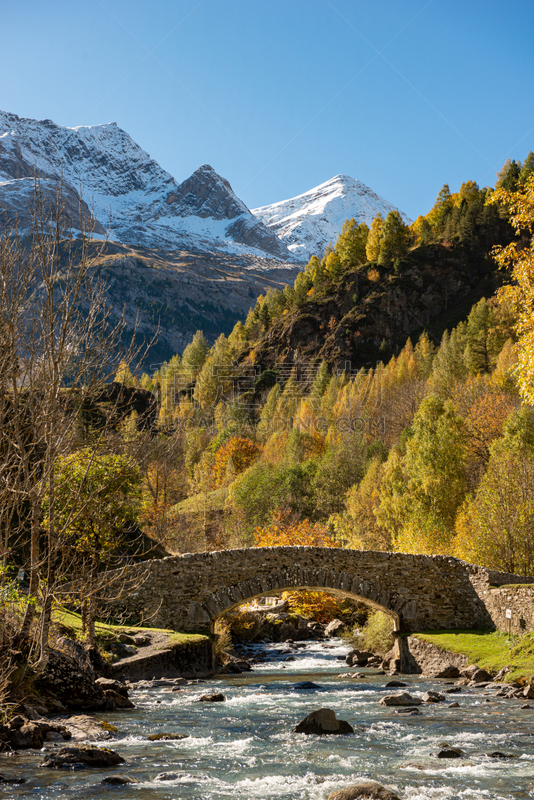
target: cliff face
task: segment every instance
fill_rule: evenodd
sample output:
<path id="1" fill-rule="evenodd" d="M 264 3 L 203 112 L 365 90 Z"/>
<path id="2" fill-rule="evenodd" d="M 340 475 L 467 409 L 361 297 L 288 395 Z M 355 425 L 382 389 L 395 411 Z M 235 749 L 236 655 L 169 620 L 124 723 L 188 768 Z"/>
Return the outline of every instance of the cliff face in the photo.
<path id="1" fill-rule="evenodd" d="M 418 337 L 426 328 L 437 341 L 446 327 L 451 327 L 465 317 L 473 303 L 493 292 L 497 280 L 492 264 L 482 260 L 478 264 L 471 262 L 462 248 L 451 248 L 442 244 L 419 248 L 406 257 L 396 273 L 391 267 L 370 270 L 368 265 L 344 275 L 339 285 L 310 300 L 291 313 L 278 318 L 254 349 L 256 362 L 266 368 L 275 368 L 280 364 L 325 361 L 332 367 L 340 369 L 370 367 L 383 360 L 402 347 L 409 336 Z"/>

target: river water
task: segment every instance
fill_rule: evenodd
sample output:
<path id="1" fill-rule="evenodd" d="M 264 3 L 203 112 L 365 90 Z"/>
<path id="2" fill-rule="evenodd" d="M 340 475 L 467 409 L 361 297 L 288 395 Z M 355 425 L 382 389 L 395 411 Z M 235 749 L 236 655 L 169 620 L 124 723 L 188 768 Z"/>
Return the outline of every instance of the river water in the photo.
<path id="1" fill-rule="evenodd" d="M 123 737 L 108 744 L 128 761 L 116 769 L 66 772 L 38 769 L 42 754 L 29 751 L 0 757 L 0 773 L 25 776 L 29 782 L 19 787 L 0 787 L 2 799 L 81 800 L 106 797 L 121 800 L 326 800 L 331 792 L 362 779 L 374 779 L 396 791 L 403 800 L 509 800 L 534 796 L 534 710 L 520 710 L 520 702 L 494 697 L 496 688 L 462 689 L 461 694 L 448 695 L 445 703 L 421 706 L 422 716 L 404 717 L 378 703 L 383 694 L 402 690 L 383 688 L 390 678 L 371 670 L 361 670 L 367 677 L 355 681 L 335 677 L 349 671 L 341 657 L 348 651 L 343 643 L 307 643 L 304 648 L 291 650 L 296 660 L 286 662 L 287 644 L 261 646 L 276 660 L 257 665 L 251 673 L 205 681 L 173 692 L 167 687 L 132 692 L 136 710 L 100 716 L 118 727 Z M 291 733 L 292 728 L 312 710 L 322 707 L 331 708 L 354 727 L 355 735 L 318 737 Z M 409 675 L 402 678 L 411 694 L 450 688 L 442 681 L 425 681 Z M 127 775 L 139 782 L 134 785 L 113 787 L 99 784 L 104 776 L 114 774 Z M 462 759 L 439 759 L 434 755 L 445 743 L 465 751 Z M 188 738 L 177 741 L 147 741 L 147 735 L 159 732 L 188 734 Z M 198 703 L 198 697 L 207 692 L 224 692 L 225 703 Z M 314 690 L 295 690 L 294 683 L 308 679 L 322 687 Z M 506 761 L 485 756 L 496 750 L 516 756 Z M 161 773 L 176 773 L 171 780 L 157 779 Z M 447 708 L 448 702 L 459 702 L 460 708 Z"/>

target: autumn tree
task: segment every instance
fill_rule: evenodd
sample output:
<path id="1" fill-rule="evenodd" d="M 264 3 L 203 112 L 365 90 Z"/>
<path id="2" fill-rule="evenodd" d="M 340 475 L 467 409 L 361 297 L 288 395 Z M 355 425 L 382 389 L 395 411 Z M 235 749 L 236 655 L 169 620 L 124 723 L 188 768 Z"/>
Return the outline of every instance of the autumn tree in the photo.
<path id="1" fill-rule="evenodd" d="M 407 251 L 410 244 L 410 230 L 403 222 L 399 212 L 396 210 L 391 210 L 387 215 L 380 229 L 378 264 L 386 265 L 397 259 L 401 258 Z"/>
<path id="2" fill-rule="evenodd" d="M 504 204 L 509 210 L 511 223 L 519 237 L 519 241 L 514 241 L 506 246 L 494 247 L 494 257 L 501 268 L 510 269 L 513 283 L 501 289 L 501 295 L 514 305 L 517 310 L 516 332 L 518 336 L 516 373 L 522 398 L 529 403 L 534 405 L 534 318 L 532 311 L 534 304 L 534 240 L 532 236 L 534 227 L 534 172 L 528 176 L 526 183 L 515 192 L 503 187 L 496 190 L 489 198 L 489 202 Z"/>
<path id="3" fill-rule="evenodd" d="M 382 226 L 384 221 L 382 216 L 379 212 L 373 219 L 369 232 L 366 244 L 366 257 L 368 261 L 378 261 L 380 250 L 380 241 Z"/>
<path id="4" fill-rule="evenodd" d="M 260 447 L 254 442 L 248 438 L 244 437 L 232 436 L 229 440 L 216 451 L 213 466 L 213 478 L 215 486 L 220 486 L 226 479 L 230 469 L 232 478 L 244 471 L 255 461 L 260 452 Z"/>
<path id="5" fill-rule="evenodd" d="M 341 233 L 338 238 L 335 247 L 335 251 L 345 269 L 352 268 L 364 263 L 367 260 L 366 251 L 367 240 L 369 235 L 369 227 L 364 223 L 357 224 L 353 218 L 344 222 Z"/>
<path id="6" fill-rule="evenodd" d="M 463 423 L 449 401 L 444 401 L 434 395 L 429 395 L 422 402 L 416 414 L 406 442 L 404 454 L 394 447 L 385 466 L 380 492 L 381 498 L 376 516 L 379 523 L 390 531 L 396 548 L 407 552 L 425 553 L 447 552 L 452 538 L 456 513 L 464 498 L 466 489 L 465 462 L 465 437 Z"/>
<path id="7" fill-rule="evenodd" d="M 61 556 L 73 565 L 78 563 L 83 631 L 89 643 L 94 643 L 98 591 L 108 580 L 98 575 L 105 560 L 121 545 L 121 538 L 127 529 L 138 523 L 141 504 L 141 474 L 138 466 L 124 456 L 97 452 L 89 446 L 69 455 L 58 458 L 55 464 L 54 495 L 46 494 L 43 501 L 46 525 L 52 515 L 62 542 Z"/>
<path id="8" fill-rule="evenodd" d="M 491 446 L 488 466 L 474 497 L 466 502 L 457 518 L 454 551 L 456 555 L 487 567 L 518 574 L 531 575 L 534 568 L 534 430 L 531 410 L 525 408 L 508 416 L 502 437 Z"/>

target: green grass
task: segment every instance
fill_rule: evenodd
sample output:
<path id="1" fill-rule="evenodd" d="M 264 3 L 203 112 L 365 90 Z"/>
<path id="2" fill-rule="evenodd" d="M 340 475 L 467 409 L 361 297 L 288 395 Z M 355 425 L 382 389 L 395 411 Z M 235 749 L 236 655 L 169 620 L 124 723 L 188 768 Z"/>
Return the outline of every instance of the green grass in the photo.
<path id="1" fill-rule="evenodd" d="M 508 637 L 508 634 L 501 632 L 479 632 L 458 630 L 460 631 L 438 631 L 413 634 L 419 638 L 429 642 L 442 649 L 466 655 L 471 663 L 475 663 L 480 667 L 494 675 L 503 667 L 510 666 L 510 671 L 506 676 L 505 681 L 511 682 L 524 678 L 529 678 L 534 675 L 534 632 Z"/>
<path id="2" fill-rule="evenodd" d="M 178 632 L 171 629 L 163 629 L 152 627 L 132 625 L 117 625 L 110 623 L 96 622 L 95 628 L 97 640 L 108 638 L 111 636 L 116 637 L 121 633 L 128 631 L 133 631 L 141 633 L 145 631 L 154 631 L 167 634 L 169 637 L 169 644 L 176 644 L 180 643 L 185 644 L 197 643 L 207 638 L 204 634 L 191 634 Z M 53 620 L 72 631 L 77 638 L 82 638 L 82 623 L 80 614 L 63 608 L 55 610 L 53 614 Z"/>
<path id="3" fill-rule="evenodd" d="M 223 510 L 228 492 L 228 487 L 223 487 L 206 493 L 200 493 L 190 497 L 179 503 L 173 507 L 173 511 L 178 514 L 195 513 L 201 513 L 215 511 Z"/>

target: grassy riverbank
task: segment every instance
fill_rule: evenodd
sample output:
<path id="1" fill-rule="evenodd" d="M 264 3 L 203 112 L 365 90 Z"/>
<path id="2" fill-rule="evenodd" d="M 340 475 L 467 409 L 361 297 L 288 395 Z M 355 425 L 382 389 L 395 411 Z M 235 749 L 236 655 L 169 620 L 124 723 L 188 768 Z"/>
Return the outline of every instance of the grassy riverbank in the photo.
<path id="1" fill-rule="evenodd" d="M 97 643 L 119 638 L 121 634 L 135 635 L 145 632 L 155 632 L 168 635 L 170 645 L 182 644 L 186 645 L 200 642 L 207 638 L 204 634 L 191 634 L 179 632 L 169 629 L 163 629 L 151 627 L 130 625 L 119 625 L 108 623 L 96 622 L 95 627 Z M 53 614 L 53 620 L 60 625 L 76 639 L 82 640 L 82 623 L 80 614 L 66 609 L 56 609 Z"/>
<path id="2" fill-rule="evenodd" d="M 529 680 L 534 674 L 534 632 L 510 636 L 502 632 L 483 632 L 457 630 L 428 632 L 415 634 L 416 637 L 425 640 L 442 649 L 468 656 L 471 663 L 475 663 L 492 674 L 496 674 L 502 667 L 509 667 L 510 671 L 506 676 L 505 681 L 511 682 L 523 679 Z"/>

